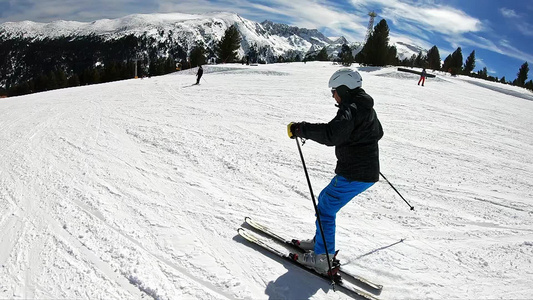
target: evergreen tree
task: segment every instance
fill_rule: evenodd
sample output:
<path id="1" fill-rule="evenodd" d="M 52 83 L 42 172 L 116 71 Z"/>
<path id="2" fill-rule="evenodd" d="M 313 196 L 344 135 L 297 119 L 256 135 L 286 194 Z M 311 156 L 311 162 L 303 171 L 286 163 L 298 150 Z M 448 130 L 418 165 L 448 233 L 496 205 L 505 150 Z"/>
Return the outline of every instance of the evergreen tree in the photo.
<path id="1" fill-rule="evenodd" d="M 459 47 L 452 53 L 451 58 L 451 65 L 452 73 L 453 75 L 461 73 L 462 69 L 463 61 L 462 51 L 461 47 Z"/>
<path id="2" fill-rule="evenodd" d="M 241 37 L 235 25 L 231 25 L 228 29 L 226 29 L 225 33 L 220 42 L 217 44 L 216 51 L 219 58 L 223 63 L 233 62 L 237 57 L 237 51 L 240 47 Z"/>
<path id="3" fill-rule="evenodd" d="M 441 67 L 441 61 L 439 51 L 436 45 L 435 45 L 428 51 L 427 56 L 428 68 L 434 70 L 439 70 Z"/>
<path id="4" fill-rule="evenodd" d="M 97 84 L 101 82 L 101 78 L 99 70 L 96 68 L 89 68 L 88 71 L 87 84 Z"/>
<path id="5" fill-rule="evenodd" d="M 58 88 L 58 82 L 55 73 L 52 71 L 50 71 L 47 77 L 47 82 L 45 90 L 53 90 Z"/>
<path id="6" fill-rule="evenodd" d="M 343 44 L 341 50 L 341 51 L 339 54 L 339 58 L 343 66 L 351 66 L 352 62 L 353 64 L 353 57 L 351 48 L 346 44 Z"/>
<path id="7" fill-rule="evenodd" d="M 516 85 L 519 86 L 524 86 L 526 81 L 528 77 L 529 67 L 527 62 L 525 62 L 520 68 L 518 73 L 517 74 Z"/>
<path id="8" fill-rule="evenodd" d="M 488 77 L 488 72 L 486 67 L 485 67 L 481 70 L 479 70 L 477 75 L 481 78 L 483 79 L 487 79 Z"/>
<path id="9" fill-rule="evenodd" d="M 446 72 L 450 72 L 451 74 L 452 70 L 451 68 L 452 62 L 452 56 L 453 55 L 449 54 L 444 61 L 442 66 L 442 70 Z"/>
<path id="10" fill-rule="evenodd" d="M 426 64 L 426 58 L 423 54 L 422 51 L 420 51 L 415 60 L 414 66 L 415 65 L 417 67 L 424 68 Z"/>
<path id="11" fill-rule="evenodd" d="M 364 64 L 376 66 L 384 66 L 387 64 L 389 57 L 389 51 L 391 51 L 388 44 L 389 40 L 389 28 L 385 19 L 383 19 L 374 27 L 374 31 L 370 35 L 362 49 L 356 57 L 356 61 Z"/>
<path id="12" fill-rule="evenodd" d="M 253 64 L 257 63 L 258 59 L 258 53 L 256 49 L 258 47 L 254 44 L 250 46 L 247 56 L 247 64 Z"/>
<path id="13" fill-rule="evenodd" d="M 66 75 L 64 71 L 60 69 L 55 72 L 57 81 L 57 84 L 58 88 L 64 88 L 68 87 L 68 80 Z"/>
<path id="14" fill-rule="evenodd" d="M 395 46 L 391 46 L 389 49 L 388 53 L 387 64 L 390 65 L 397 65 L 399 64 L 399 60 L 397 56 L 397 49 Z"/>
<path id="15" fill-rule="evenodd" d="M 206 61 L 205 50 L 205 49 L 202 45 L 198 45 L 192 49 L 190 56 L 190 61 L 193 68 L 198 66 L 200 65 L 204 65 Z"/>
<path id="16" fill-rule="evenodd" d="M 321 61 L 328 61 L 329 59 L 327 52 L 326 46 L 325 48 L 324 46 L 318 54 L 317 53 L 316 60 Z"/>
<path id="17" fill-rule="evenodd" d="M 78 75 L 77 74 L 73 74 L 68 80 L 68 85 L 69 87 L 73 87 L 80 86 L 80 80 Z"/>
<path id="18" fill-rule="evenodd" d="M 506 79 L 504 75 L 500 80 L 500 82 L 506 84 L 506 82 L 507 84 Z"/>
<path id="19" fill-rule="evenodd" d="M 39 92 L 48 90 L 48 77 L 42 74 L 36 78 L 35 83 L 35 91 Z"/>
<path id="20" fill-rule="evenodd" d="M 102 82 L 108 82 L 115 81 L 120 79 L 119 75 L 119 71 L 117 67 L 117 63 L 113 62 L 108 62 L 110 63 L 106 63 L 103 71 L 102 78 Z"/>
<path id="21" fill-rule="evenodd" d="M 533 80 L 528 81 L 525 85 L 525 89 L 526 88 L 530 90 L 533 91 Z"/>
<path id="22" fill-rule="evenodd" d="M 465 74 L 469 74 L 474 70 L 475 66 L 475 50 L 473 50 L 466 60 L 464 67 L 464 72 Z"/>
<path id="23" fill-rule="evenodd" d="M 412 67 L 416 66 L 415 65 L 415 62 L 417 57 L 418 56 L 414 54 L 408 59 L 408 63 L 407 66 Z"/>

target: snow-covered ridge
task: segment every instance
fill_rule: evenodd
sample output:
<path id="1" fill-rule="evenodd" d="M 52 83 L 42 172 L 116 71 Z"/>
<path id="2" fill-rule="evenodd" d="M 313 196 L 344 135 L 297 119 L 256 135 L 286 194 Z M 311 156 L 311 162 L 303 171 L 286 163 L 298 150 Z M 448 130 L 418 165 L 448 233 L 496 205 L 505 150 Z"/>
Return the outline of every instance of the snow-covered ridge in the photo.
<path id="1" fill-rule="evenodd" d="M 206 47 L 211 47 L 222 38 L 225 30 L 232 25 L 236 25 L 242 37 L 240 55 L 246 53 L 252 45 L 265 49 L 261 57 L 272 57 L 285 56 L 289 53 L 296 53 L 302 56 L 309 51 L 317 51 L 327 46 L 329 55 L 336 55 L 344 43 L 350 44 L 352 48 L 361 50 L 361 42 L 349 42 L 343 37 L 338 37 L 333 41 L 316 29 L 308 29 L 276 23 L 266 20 L 260 23 L 246 19 L 234 13 L 226 12 L 212 12 L 214 13 L 196 14 L 170 13 L 162 14 L 135 14 L 115 19 L 103 19 L 90 22 L 65 21 L 61 20 L 48 23 L 39 23 L 30 21 L 16 22 L 9 22 L 0 24 L 0 38 L 24 37 L 29 38 L 55 38 L 67 36 L 78 36 L 95 35 L 110 39 L 114 39 L 133 34 L 137 36 L 145 35 L 155 37 L 160 41 L 171 39 L 178 41 L 185 49 L 189 49 L 198 43 L 203 43 Z M 416 46 L 404 47 L 397 47 L 400 58 L 408 57 L 419 52 L 410 50 L 421 48 Z"/>
<path id="2" fill-rule="evenodd" d="M 29 21 L 15 22 L 8 22 L 0 25 L 0 33 L 10 36 L 20 36 L 32 38 L 45 37 L 53 38 L 72 35 L 88 35 L 92 34 L 99 35 L 110 35 L 118 33 L 128 34 L 135 33 L 142 33 L 152 28 L 169 29 L 187 21 L 195 22 L 199 20 L 212 19 L 216 17 L 223 18 L 233 14 L 223 13 L 198 15 L 194 14 L 170 13 L 168 14 L 135 14 L 115 19 L 102 19 L 91 22 L 87 22 L 67 21 L 61 20 L 48 23 L 41 23 Z"/>
<path id="3" fill-rule="evenodd" d="M 275 56 L 284 54 L 290 51 L 306 53 L 313 45 L 327 46 L 331 44 L 330 40 L 317 30 L 300 29 L 296 27 L 288 27 L 287 25 L 268 22 L 259 23 L 248 20 L 234 13 L 222 12 L 204 14 L 185 14 L 179 13 L 157 14 L 136 14 L 116 19 L 104 19 L 91 22 L 57 21 L 49 23 L 38 23 L 29 21 L 19 22 L 9 22 L 0 25 L 0 37 L 53 38 L 68 36 L 74 36 L 95 35 L 113 39 L 132 34 L 136 36 L 146 35 L 156 37 L 160 40 L 172 39 L 190 47 L 197 43 L 202 43 L 209 47 L 221 39 L 226 29 L 232 25 L 236 25 L 242 36 L 241 54 L 245 52 L 253 45 L 266 48 Z"/>

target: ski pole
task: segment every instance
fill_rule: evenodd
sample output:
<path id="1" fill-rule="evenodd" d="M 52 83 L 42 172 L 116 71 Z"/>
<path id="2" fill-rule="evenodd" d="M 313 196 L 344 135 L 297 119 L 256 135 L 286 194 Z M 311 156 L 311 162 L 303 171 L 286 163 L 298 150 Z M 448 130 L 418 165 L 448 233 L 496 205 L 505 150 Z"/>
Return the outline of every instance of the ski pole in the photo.
<path id="1" fill-rule="evenodd" d="M 410 208 L 410 210 L 414 210 L 414 206 L 411 206 L 409 203 L 399 192 L 388 180 L 380 171 L 380 174 L 394 190 L 403 200 Z"/>
<path id="2" fill-rule="evenodd" d="M 335 283 L 333 279 L 332 268 L 331 264 L 328 250 L 325 237 L 320 218 L 320 216 L 312 188 L 307 169 L 305 163 L 303 155 L 300 144 L 299 145 L 298 137 L 295 138 L 297 144 L 300 156 L 305 174 L 309 188 L 317 220 L 321 234 L 322 239 L 324 242 L 325 250 L 328 262 L 328 266 L 329 270 L 328 274 L 332 282 L 333 288 Z"/>

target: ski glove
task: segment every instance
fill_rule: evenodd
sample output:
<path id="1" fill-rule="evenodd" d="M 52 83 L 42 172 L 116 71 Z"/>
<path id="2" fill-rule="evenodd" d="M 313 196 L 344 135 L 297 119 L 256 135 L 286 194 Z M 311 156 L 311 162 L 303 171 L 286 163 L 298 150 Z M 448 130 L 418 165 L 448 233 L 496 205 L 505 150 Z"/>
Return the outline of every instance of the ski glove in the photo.
<path id="1" fill-rule="evenodd" d="M 289 138 L 293 139 L 297 137 L 302 137 L 302 132 L 303 122 L 301 123 L 294 123 L 292 122 L 287 125 L 287 131 Z"/>

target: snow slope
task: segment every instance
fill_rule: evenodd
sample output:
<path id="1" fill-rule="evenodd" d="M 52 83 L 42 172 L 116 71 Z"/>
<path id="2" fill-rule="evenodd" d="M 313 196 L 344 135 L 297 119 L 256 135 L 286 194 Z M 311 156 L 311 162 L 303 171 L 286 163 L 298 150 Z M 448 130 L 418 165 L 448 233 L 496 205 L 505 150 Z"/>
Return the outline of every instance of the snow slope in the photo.
<path id="1" fill-rule="evenodd" d="M 328 284 L 242 240 L 235 231 L 247 216 L 301 238 L 313 235 L 313 208 L 295 142 L 286 136 L 286 124 L 291 121 L 328 122 L 337 112 L 326 82 L 338 66 L 317 62 L 252 66 L 230 65 L 207 66 L 201 86 L 189 86 L 195 81 L 194 70 L 163 76 L 67 89 L 0 100 L 0 299 L 349 299 L 348 295 L 331 290 Z M 386 134 L 380 143 L 382 172 L 416 208 L 412 212 L 383 180 L 343 208 L 338 216 L 337 245 L 345 268 L 384 285 L 382 299 L 530 299 L 533 294 L 533 131 L 533 101 L 527 100 L 531 92 L 503 85 L 491 90 L 463 78 L 440 75 L 419 88 L 416 75 L 398 72 L 393 68 L 360 68 L 366 91 L 373 97 Z M 333 177 L 335 162 L 334 149 L 309 141 L 302 147 L 316 195 Z"/>

